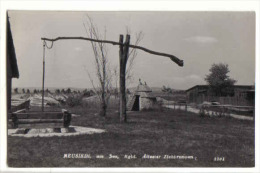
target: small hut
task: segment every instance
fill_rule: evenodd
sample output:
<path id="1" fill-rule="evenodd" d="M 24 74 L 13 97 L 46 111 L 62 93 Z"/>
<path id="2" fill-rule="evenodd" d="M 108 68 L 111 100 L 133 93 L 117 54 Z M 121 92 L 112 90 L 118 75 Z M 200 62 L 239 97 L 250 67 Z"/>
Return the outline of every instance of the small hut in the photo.
<path id="1" fill-rule="evenodd" d="M 140 111 L 140 110 L 153 108 L 156 103 L 157 105 L 157 101 L 156 98 L 153 94 L 151 89 L 146 83 L 146 81 L 144 85 L 139 79 L 140 82 L 135 91 L 133 95 L 128 102 L 128 103 L 127 107 L 128 111 Z"/>

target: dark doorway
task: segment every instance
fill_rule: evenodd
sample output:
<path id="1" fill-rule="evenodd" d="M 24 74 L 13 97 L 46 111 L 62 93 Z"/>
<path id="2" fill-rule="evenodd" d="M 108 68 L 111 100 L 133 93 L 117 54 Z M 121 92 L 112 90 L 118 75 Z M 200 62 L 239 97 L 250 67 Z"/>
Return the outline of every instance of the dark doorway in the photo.
<path id="1" fill-rule="evenodd" d="M 135 99 L 133 107 L 133 111 L 139 111 L 140 109 L 140 96 L 135 96 Z"/>

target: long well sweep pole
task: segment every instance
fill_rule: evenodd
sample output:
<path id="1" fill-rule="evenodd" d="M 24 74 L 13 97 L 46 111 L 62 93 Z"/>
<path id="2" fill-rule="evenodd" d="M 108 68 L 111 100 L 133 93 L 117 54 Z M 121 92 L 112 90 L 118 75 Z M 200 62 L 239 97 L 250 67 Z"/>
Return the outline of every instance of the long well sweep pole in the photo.
<path id="1" fill-rule="evenodd" d="M 47 38 L 41 38 L 41 40 L 46 41 L 50 41 L 52 42 L 60 40 L 72 40 L 74 39 L 79 40 L 94 41 L 92 42 L 106 43 L 114 45 L 124 45 L 123 43 L 115 42 L 116 41 L 103 40 L 99 40 L 90 38 L 82 37 L 58 37 L 53 39 Z M 144 51 L 148 53 L 160 56 L 168 57 L 174 62 L 180 66 L 182 66 L 184 65 L 183 60 L 181 60 L 175 56 L 173 55 L 164 53 L 151 50 L 144 47 L 129 44 L 129 47 L 132 48 L 139 49 Z"/>
<path id="2" fill-rule="evenodd" d="M 42 38 L 40 39 L 44 41 L 44 52 L 45 50 L 45 41 L 50 41 L 52 42 L 60 40 L 71 40 L 73 39 L 90 41 L 102 43 L 106 43 L 114 45 L 119 45 L 119 50 L 120 70 L 120 120 L 121 122 L 125 122 L 127 121 L 126 110 L 126 105 L 125 84 L 125 71 L 128 55 L 128 53 L 129 47 L 142 50 L 151 54 L 167 57 L 180 66 L 183 66 L 183 60 L 178 59 L 176 56 L 160 52 L 153 51 L 143 47 L 130 44 L 130 35 L 128 35 L 127 34 L 125 43 L 123 43 L 123 35 L 120 35 L 120 37 L 119 42 L 112 41 L 106 40 L 99 40 L 90 38 L 82 37 L 58 37 L 53 39 L 47 38 Z M 45 55 L 44 54 L 43 61 L 43 89 L 42 94 L 43 92 L 42 103 L 42 110 L 44 110 L 43 100 L 44 94 L 44 83 L 45 63 L 45 58 L 44 60 Z"/>

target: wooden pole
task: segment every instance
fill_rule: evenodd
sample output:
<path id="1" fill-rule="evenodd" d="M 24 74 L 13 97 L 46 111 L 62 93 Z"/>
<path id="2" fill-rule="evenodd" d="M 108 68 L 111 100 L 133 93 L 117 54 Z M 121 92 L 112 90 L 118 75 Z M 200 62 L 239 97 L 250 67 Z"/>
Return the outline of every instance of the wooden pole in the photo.
<path id="1" fill-rule="evenodd" d="M 42 86 L 42 112 L 44 112 L 44 87 L 45 73 L 45 40 L 43 43 L 43 71 Z"/>
<path id="2" fill-rule="evenodd" d="M 127 122 L 126 107 L 126 87 L 125 82 L 126 70 L 126 66 L 128 58 L 129 52 L 130 36 L 131 35 L 126 35 L 126 39 L 124 44 L 123 53 L 123 63 L 122 61 L 123 66 L 121 66 L 122 70 L 122 90 L 119 90 L 123 93 L 121 93 L 122 97 L 121 96 L 122 100 L 122 110 L 121 108 L 122 112 L 121 114 L 122 116 L 122 121 L 120 122 Z"/>
<path id="3" fill-rule="evenodd" d="M 128 58 L 129 51 L 130 35 L 127 35 L 126 38 L 125 43 L 119 45 L 119 53 L 120 71 L 120 122 L 127 122 L 126 107 L 126 91 L 125 80 L 126 66 Z M 121 36 L 120 34 L 119 43 L 123 43 L 124 38 L 122 34 Z"/>
<path id="4" fill-rule="evenodd" d="M 120 79 L 119 80 L 120 84 L 119 88 L 120 92 L 119 94 L 120 102 L 120 122 L 124 122 L 124 114 L 127 112 L 124 112 L 124 103 L 123 105 L 124 90 L 123 86 L 125 85 L 125 77 L 123 69 L 124 69 L 123 66 L 124 62 L 123 64 L 124 55 L 123 57 L 124 48 L 123 50 L 124 47 L 123 44 L 124 36 L 122 35 L 120 35 L 119 39 L 119 43 L 122 43 L 119 46 L 119 61 L 120 71 L 119 75 Z"/>

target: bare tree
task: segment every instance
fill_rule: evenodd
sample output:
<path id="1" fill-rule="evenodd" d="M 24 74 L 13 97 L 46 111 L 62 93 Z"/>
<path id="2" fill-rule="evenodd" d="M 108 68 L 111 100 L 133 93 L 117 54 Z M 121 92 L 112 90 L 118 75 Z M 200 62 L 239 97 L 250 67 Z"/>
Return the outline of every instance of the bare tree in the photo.
<path id="1" fill-rule="evenodd" d="M 105 44 L 101 42 L 95 42 L 91 41 L 91 45 L 93 50 L 95 61 L 96 72 L 96 76 L 98 81 L 97 84 L 94 84 L 93 80 L 89 73 L 88 74 L 91 82 L 96 94 L 97 94 L 101 104 L 101 108 L 100 115 L 102 116 L 106 116 L 107 108 L 108 104 L 111 94 L 111 79 L 112 75 L 110 70 L 109 65 L 107 54 L 107 48 Z M 97 40 L 106 38 L 106 28 L 103 35 L 103 37 L 102 34 L 100 34 L 98 29 L 94 24 L 92 20 L 88 15 L 87 17 L 87 27 L 84 22 L 84 25 L 85 29 L 88 36 L 89 37 L 93 39 L 97 39 Z"/>
<path id="2" fill-rule="evenodd" d="M 128 84 L 132 82 L 133 76 L 133 71 L 134 61 L 137 55 L 137 49 L 133 48 L 130 48 L 126 70 L 126 88 Z M 134 45 L 137 46 L 138 46 L 142 39 L 143 39 L 144 35 L 142 31 L 141 31 L 135 34 L 135 40 Z M 126 31 L 127 35 L 131 35 L 131 31 L 128 26 L 126 29 Z"/>
<path id="3" fill-rule="evenodd" d="M 15 88 L 14 90 L 15 94 L 18 94 L 18 88 Z"/>
<path id="4" fill-rule="evenodd" d="M 113 69 L 113 79 L 115 83 L 114 90 L 114 94 L 117 99 L 119 93 L 118 86 L 119 76 L 118 72 L 118 68 L 116 65 Z"/>

